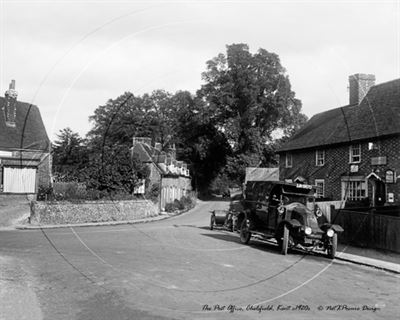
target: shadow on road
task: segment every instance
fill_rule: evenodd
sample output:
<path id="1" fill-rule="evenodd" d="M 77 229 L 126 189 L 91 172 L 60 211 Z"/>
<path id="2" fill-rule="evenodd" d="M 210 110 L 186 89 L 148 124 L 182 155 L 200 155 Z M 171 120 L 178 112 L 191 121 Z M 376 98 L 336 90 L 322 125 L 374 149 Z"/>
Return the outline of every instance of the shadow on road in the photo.
<path id="1" fill-rule="evenodd" d="M 241 243 L 238 232 L 230 232 L 222 227 L 214 227 L 214 231 L 210 230 L 209 226 L 201 226 L 201 227 L 193 225 L 174 225 L 174 227 L 187 227 L 199 229 L 206 230 L 210 231 L 210 233 L 200 233 L 201 235 L 216 239 L 244 245 L 246 245 Z M 279 249 L 275 240 L 267 241 L 269 240 L 263 240 L 256 238 L 252 238 L 247 246 L 262 251 L 269 252 L 274 254 L 281 255 Z M 326 257 L 326 254 L 322 252 L 306 251 L 296 247 L 297 248 L 289 249 L 289 254 L 293 256 L 302 256 L 306 255 L 313 259 L 318 259 Z"/>
<path id="2" fill-rule="evenodd" d="M 272 241 L 268 241 L 252 238 L 247 246 L 249 246 L 254 249 L 278 255 L 278 256 L 282 256 L 276 243 Z M 308 259 L 315 260 L 325 259 L 326 257 L 325 253 L 317 251 L 306 251 L 296 247 L 293 249 L 289 249 L 289 255 L 297 257 L 303 256 L 307 256 Z M 204 234 L 204 233 L 200 235 L 210 237 L 219 240 L 221 240 L 241 244 L 240 238 L 237 233 L 212 233 Z M 332 261 L 330 259 L 326 259 L 326 262 Z M 209 228 L 203 227 L 204 230 Z"/>
<path id="3" fill-rule="evenodd" d="M 251 239 L 249 244 L 246 246 L 250 246 L 250 247 L 258 250 L 280 255 L 280 253 L 276 244 L 276 243 L 271 242 L 267 241 L 262 241 L 258 239 Z M 237 233 L 213 233 L 203 234 L 205 233 L 201 234 L 201 235 L 209 237 L 220 240 L 241 244 L 241 243 L 240 239 Z M 293 252 L 297 255 L 299 253 Z M 245 246 L 245 244 L 242 244 L 243 245 Z"/>

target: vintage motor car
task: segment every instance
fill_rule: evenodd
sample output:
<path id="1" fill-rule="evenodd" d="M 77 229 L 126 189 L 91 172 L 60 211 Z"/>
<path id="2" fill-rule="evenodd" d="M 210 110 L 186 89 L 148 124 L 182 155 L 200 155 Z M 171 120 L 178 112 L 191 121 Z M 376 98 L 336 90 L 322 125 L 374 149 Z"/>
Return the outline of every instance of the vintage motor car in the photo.
<path id="1" fill-rule="evenodd" d="M 279 247 L 282 254 L 287 254 L 288 250 L 297 246 L 307 251 L 318 250 L 326 252 L 328 257 L 334 259 L 337 248 L 337 233 L 343 232 L 343 228 L 338 225 L 329 223 L 323 215 L 321 211 L 315 203 L 315 187 L 310 185 L 302 184 L 279 182 L 281 181 L 255 181 L 246 183 L 244 205 L 245 209 L 238 215 L 238 223 L 240 223 L 240 242 L 248 244 L 252 236 L 257 236 L 262 239 L 276 239 Z"/>

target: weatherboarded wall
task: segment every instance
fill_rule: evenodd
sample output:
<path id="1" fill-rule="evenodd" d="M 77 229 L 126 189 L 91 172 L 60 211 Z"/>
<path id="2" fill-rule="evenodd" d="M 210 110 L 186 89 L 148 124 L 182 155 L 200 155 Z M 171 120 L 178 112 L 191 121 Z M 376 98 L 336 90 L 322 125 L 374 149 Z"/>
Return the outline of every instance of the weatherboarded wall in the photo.
<path id="1" fill-rule="evenodd" d="M 132 201 L 89 201 L 80 203 L 60 202 L 40 202 L 32 201 L 31 207 L 30 223 L 35 225 L 62 224 L 73 224 L 93 222 L 120 221 L 127 221 L 141 219 L 158 215 L 159 211 L 158 206 L 150 201 L 142 200 L 136 200 Z"/>

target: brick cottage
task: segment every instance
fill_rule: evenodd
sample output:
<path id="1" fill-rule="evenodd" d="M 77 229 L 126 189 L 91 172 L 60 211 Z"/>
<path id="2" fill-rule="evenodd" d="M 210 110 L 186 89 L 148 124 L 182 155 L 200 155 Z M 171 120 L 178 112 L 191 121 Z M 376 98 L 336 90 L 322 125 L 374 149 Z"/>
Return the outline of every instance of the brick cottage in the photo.
<path id="1" fill-rule="evenodd" d="M 400 184 L 399 180 L 400 166 L 400 79 L 375 85 L 375 75 L 356 74 L 349 77 L 350 100 L 349 105 L 329 110 L 315 115 L 305 124 L 303 128 L 281 147 L 278 152 L 280 156 L 280 180 L 305 182 L 318 185 L 318 196 L 327 200 L 344 200 L 376 206 L 400 204 Z"/>

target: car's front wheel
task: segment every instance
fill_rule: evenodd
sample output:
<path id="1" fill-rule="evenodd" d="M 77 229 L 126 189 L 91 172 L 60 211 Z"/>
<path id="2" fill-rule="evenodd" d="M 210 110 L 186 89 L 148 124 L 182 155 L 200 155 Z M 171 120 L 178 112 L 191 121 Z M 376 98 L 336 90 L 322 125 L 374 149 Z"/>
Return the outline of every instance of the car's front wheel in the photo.
<path id="1" fill-rule="evenodd" d="M 335 233 L 331 239 L 327 249 L 327 254 L 330 259 L 334 259 L 336 254 L 337 248 L 337 234 Z"/>
<path id="2" fill-rule="evenodd" d="M 242 222 L 240 232 L 240 239 L 242 243 L 247 244 L 249 243 L 251 237 L 251 233 L 249 229 L 249 221 L 248 219 L 244 219 Z"/>
<path id="3" fill-rule="evenodd" d="M 288 251 L 289 243 L 289 230 L 287 226 L 288 225 L 284 225 L 283 230 L 283 235 L 281 247 L 281 253 L 284 255 L 286 255 Z"/>

